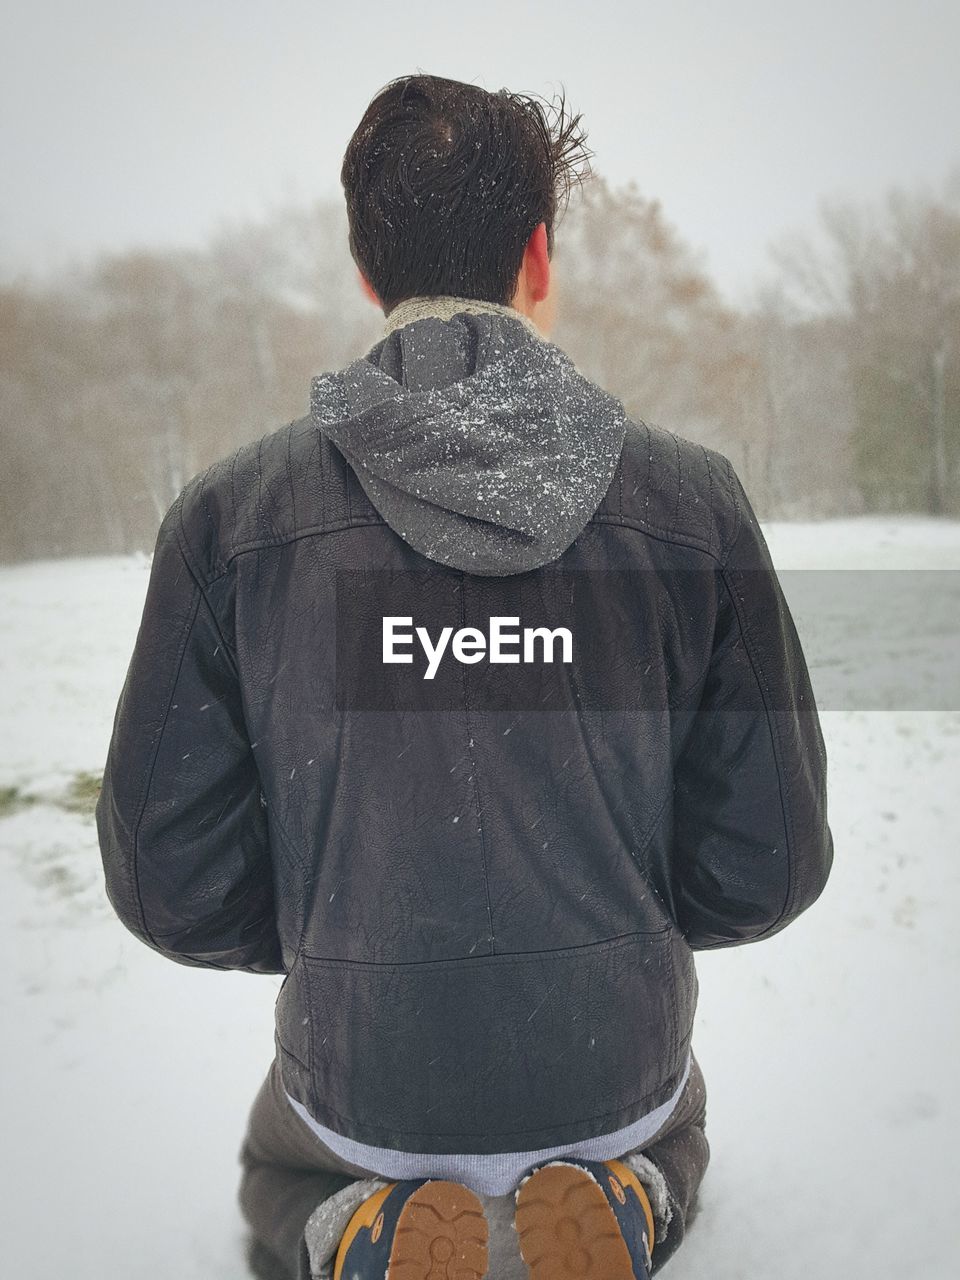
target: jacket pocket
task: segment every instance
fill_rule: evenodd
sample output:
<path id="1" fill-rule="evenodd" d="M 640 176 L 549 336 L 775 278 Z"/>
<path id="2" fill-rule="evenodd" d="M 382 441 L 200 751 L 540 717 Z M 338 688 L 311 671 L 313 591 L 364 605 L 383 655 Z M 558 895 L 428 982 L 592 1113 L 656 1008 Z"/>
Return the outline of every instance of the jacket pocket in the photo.
<path id="1" fill-rule="evenodd" d="M 686 1051 L 674 983 L 674 928 L 651 933 L 636 933 L 572 948 L 387 965 L 300 955 L 309 993 L 296 989 L 309 1003 L 311 1094 L 308 1105 L 319 1122 L 358 1141 L 407 1151 L 484 1153 L 535 1149 L 576 1141 L 625 1126 L 666 1101 L 678 1083 Z M 285 1009 L 280 1035 L 294 1054 L 302 1043 L 292 1006 Z"/>

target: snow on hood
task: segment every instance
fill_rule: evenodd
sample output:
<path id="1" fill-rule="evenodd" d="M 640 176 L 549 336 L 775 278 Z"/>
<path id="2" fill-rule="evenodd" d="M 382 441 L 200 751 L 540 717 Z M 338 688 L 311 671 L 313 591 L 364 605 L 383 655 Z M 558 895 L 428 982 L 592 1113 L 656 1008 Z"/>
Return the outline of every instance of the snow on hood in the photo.
<path id="1" fill-rule="evenodd" d="M 582 376 L 562 349 L 542 339 L 525 319 L 495 308 L 458 311 L 447 318 L 432 314 L 392 329 L 372 349 L 344 369 L 311 379 L 311 417 L 352 465 L 367 496 L 393 530 L 419 552 L 442 564 L 479 574 L 503 576 L 540 567 L 561 555 L 582 531 L 609 487 L 624 442 L 625 420 L 622 403 Z"/>

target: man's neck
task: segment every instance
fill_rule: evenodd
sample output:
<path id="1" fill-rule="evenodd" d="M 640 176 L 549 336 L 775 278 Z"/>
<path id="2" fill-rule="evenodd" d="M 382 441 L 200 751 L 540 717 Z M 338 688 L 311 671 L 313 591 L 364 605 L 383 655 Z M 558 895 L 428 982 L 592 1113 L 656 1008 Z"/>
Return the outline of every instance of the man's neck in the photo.
<path id="1" fill-rule="evenodd" d="M 445 295 L 418 295 L 399 302 L 385 319 L 384 337 L 396 329 L 420 319 L 431 317 L 447 320 L 459 312 L 491 312 L 519 320 L 536 336 L 542 339 L 542 334 L 529 318 L 513 307 L 480 299 Z"/>

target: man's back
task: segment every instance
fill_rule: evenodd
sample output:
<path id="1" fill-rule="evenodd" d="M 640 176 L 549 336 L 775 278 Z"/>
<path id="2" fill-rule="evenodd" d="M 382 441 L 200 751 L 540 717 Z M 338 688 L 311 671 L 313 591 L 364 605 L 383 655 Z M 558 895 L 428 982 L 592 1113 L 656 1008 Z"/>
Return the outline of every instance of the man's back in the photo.
<path id="1" fill-rule="evenodd" d="M 314 380 L 310 415 L 241 449 L 188 484 L 162 525 L 143 625 L 142 662 L 132 662 L 97 814 L 110 894 L 122 919 L 151 945 L 185 963 L 287 974 L 277 1004 L 277 1046 L 287 1093 L 322 1126 L 359 1143 L 411 1152 L 500 1153 L 558 1146 L 619 1130 L 665 1106 L 686 1072 L 697 993 L 693 949 L 743 943 L 778 930 L 816 899 L 831 868 L 825 753 L 803 656 L 762 537 L 739 480 L 723 455 L 625 417 L 622 408 L 503 306 L 435 313 L 400 306 L 394 329 L 350 369 Z M 150 751 L 123 724 L 156 724 Z M 200 724 L 211 748 L 195 750 Z M 202 833 L 203 867 L 192 854 Z"/>

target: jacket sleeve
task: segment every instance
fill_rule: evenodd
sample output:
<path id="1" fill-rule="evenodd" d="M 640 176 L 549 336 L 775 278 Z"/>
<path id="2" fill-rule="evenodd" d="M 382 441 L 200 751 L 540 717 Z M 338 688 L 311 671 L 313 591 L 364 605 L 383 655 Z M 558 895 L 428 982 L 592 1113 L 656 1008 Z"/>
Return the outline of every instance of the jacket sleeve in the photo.
<path id="1" fill-rule="evenodd" d="M 730 469 L 739 519 L 731 544 L 716 576 L 718 596 L 713 648 L 699 704 L 674 772 L 674 898 L 679 927 L 693 950 L 714 949 L 756 941 L 781 931 L 820 896 L 831 870 L 834 849 L 827 819 L 825 748 L 804 654 L 763 534 L 737 475 Z"/>
<path id="2" fill-rule="evenodd" d="M 284 972 L 276 924 L 270 848 L 257 768 L 245 728 L 236 669 L 206 594 L 188 563 L 181 540 L 183 491 L 160 523 L 141 622 L 116 711 L 96 815 L 107 897 L 123 924 L 147 945 L 178 963 L 203 968 L 269 973 Z"/>

